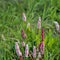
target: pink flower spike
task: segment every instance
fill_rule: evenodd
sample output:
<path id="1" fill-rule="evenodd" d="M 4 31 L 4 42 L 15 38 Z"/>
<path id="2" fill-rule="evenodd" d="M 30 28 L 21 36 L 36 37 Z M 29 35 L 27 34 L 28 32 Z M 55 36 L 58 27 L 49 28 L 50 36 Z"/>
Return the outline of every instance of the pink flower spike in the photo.
<path id="1" fill-rule="evenodd" d="M 44 28 L 42 28 L 42 41 L 44 41 Z"/>
<path id="2" fill-rule="evenodd" d="M 27 45 L 26 43 L 25 53 L 25 57 L 28 57 L 29 53 L 28 43 Z"/>
<path id="3" fill-rule="evenodd" d="M 43 55 L 44 53 L 44 41 L 42 41 L 39 46 L 39 50 Z"/>
<path id="4" fill-rule="evenodd" d="M 19 48 L 18 42 L 15 42 L 15 45 L 16 53 L 19 57 L 23 55 L 22 54 Z"/>
<path id="5" fill-rule="evenodd" d="M 27 22 L 26 21 L 26 16 L 24 12 L 23 11 L 22 16 L 23 21 Z"/>
<path id="6" fill-rule="evenodd" d="M 33 58 L 36 58 L 36 48 L 37 47 L 33 46 Z"/>
<path id="7" fill-rule="evenodd" d="M 38 22 L 38 26 L 37 24 L 38 29 L 41 29 L 41 17 L 39 17 Z"/>
<path id="8" fill-rule="evenodd" d="M 27 38 L 26 37 L 26 33 L 25 35 L 24 29 L 22 29 L 21 34 L 23 39 Z"/>

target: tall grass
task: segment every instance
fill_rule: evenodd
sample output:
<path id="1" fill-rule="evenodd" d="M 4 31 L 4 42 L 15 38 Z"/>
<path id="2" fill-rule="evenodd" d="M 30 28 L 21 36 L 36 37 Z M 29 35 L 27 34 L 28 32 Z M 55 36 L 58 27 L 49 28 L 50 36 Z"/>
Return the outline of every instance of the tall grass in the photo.
<path id="1" fill-rule="evenodd" d="M 60 25 L 60 0 L 0 0 L 0 60 L 17 60 L 19 59 L 17 55 L 16 56 L 15 47 L 15 40 L 18 40 L 19 41 L 19 45 L 23 53 L 23 47 L 22 49 L 20 44 L 22 40 L 21 33 L 21 31 L 24 27 L 25 32 L 30 36 L 32 35 L 34 37 L 29 37 L 29 40 L 31 40 L 35 41 L 34 40 L 35 34 L 37 28 L 37 24 L 38 18 L 40 15 L 42 19 L 42 27 L 44 27 L 45 31 L 45 41 L 44 39 L 45 43 L 45 49 L 44 47 L 45 51 L 44 56 L 44 60 L 60 60 L 60 38 L 59 40 L 60 36 L 55 30 L 55 27 L 53 22 L 56 21 L 58 21 Z M 22 20 L 22 13 L 24 12 L 26 13 L 27 21 L 26 23 L 29 22 L 31 23 L 32 28 L 31 28 L 33 32 L 33 33 L 31 32 L 27 33 L 26 25 Z M 29 42 L 30 46 L 31 45 L 30 41 Z M 38 39 L 38 40 L 42 40 L 40 39 L 42 38 Z"/>

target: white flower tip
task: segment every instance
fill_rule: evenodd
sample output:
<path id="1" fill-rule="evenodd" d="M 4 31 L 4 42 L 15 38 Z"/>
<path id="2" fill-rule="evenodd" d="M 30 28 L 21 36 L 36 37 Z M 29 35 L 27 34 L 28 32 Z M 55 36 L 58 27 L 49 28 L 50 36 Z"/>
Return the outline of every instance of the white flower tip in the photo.
<path id="1" fill-rule="evenodd" d="M 38 20 L 41 21 L 41 17 L 39 17 Z"/>
<path id="2" fill-rule="evenodd" d="M 35 48 L 35 46 L 32 47 Z"/>
<path id="3" fill-rule="evenodd" d="M 28 44 L 26 44 L 27 49 L 28 48 Z"/>
<path id="4" fill-rule="evenodd" d="M 54 21 L 54 24 L 58 24 L 58 22 L 56 21 Z"/>
<path id="5" fill-rule="evenodd" d="M 54 21 L 54 24 L 59 26 L 59 23 L 56 21 Z"/>

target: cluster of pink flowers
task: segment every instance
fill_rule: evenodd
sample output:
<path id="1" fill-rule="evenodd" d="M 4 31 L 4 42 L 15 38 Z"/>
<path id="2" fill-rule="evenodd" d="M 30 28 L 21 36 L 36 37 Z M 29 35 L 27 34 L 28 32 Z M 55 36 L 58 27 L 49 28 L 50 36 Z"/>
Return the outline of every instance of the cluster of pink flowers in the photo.
<path id="1" fill-rule="evenodd" d="M 42 55 L 44 55 L 44 28 L 42 28 L 42 40 L 38 47 L 38 58 L 42 58 Z M 21 34 L 21 35 L 23 39 L 22 43 L 21 43 L 24 48 L 25 46 L 25 57 L 28 57 L 29 55 L 29 48 L 28 44 L 25 44 L 24 40 L 26 37 L 26 35 L 24 29 L 22 29 Z M 18 42 L 16 42 L 15 45 L 16 52 L 17 54 L 21 59 L 19 60 L 22 60 L 21 56 L 22 57 L 23 56 L 21 50 L 19 48 Z M 36 58 L 37 52 L 36 46 L 33 46 L 33 50 L 32 54 L 33 58 Z M 41 17 L 39 17 L 37 26 L 39 30 L 40 28 L 41 30 Z M 23 13 L 23 17 L 22 17 L 25 22 L 26 22 L 26 17 L 25 13 Z M 27 27 L 31 26 L 30 25 L 30 23 L 26 24 L 29 25 Z"/>

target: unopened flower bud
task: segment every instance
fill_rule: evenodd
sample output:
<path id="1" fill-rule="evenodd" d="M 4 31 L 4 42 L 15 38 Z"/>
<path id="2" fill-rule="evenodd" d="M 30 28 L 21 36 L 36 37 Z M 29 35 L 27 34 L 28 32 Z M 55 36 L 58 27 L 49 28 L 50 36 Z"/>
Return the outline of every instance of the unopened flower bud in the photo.
<path id="1" fill-rule="evenodd" d="M 25 35 L 24 28 L 21 32 L 22 37 L 23 39 L 26 38 L 26 33 Z"/>
<path id="2" fill-rule="evenodd" d="M 26 42 L 22 41 L 22 46 L 25 47 L 25 43 Z"/>

